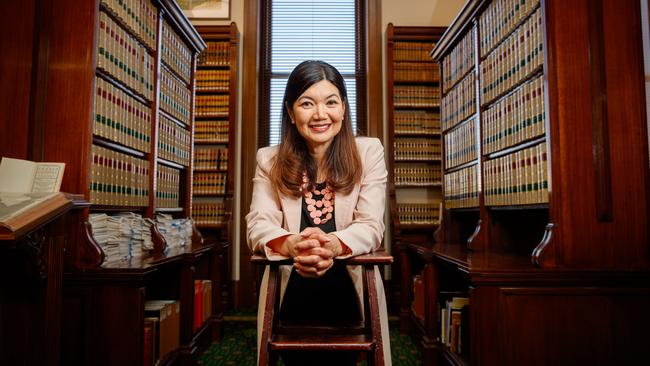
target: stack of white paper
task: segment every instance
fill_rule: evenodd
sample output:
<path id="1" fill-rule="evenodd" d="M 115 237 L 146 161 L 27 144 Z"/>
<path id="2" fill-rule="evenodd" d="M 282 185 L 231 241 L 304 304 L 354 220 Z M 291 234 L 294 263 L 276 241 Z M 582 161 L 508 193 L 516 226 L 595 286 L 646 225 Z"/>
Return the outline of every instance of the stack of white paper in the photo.
<path id="1" fill-rule="evenodd" d="M 92 227 L 93 236 L 104 252 L 105 256 L 105 261 L 112 261 L 125 258 L 124 255 L 128 255 L 128 248 L 121 248 L 119 238 L 121 223 L 121 219 L 101 213 L 102 214 L 92 214 L 88 217 Z"/>
<path id="2" fill-rule="evenodd" d="M 170 215 L 162 214 L 158 214 L 156 218 L 156 222 L 159 230 L 166 240 L 168 248 L 176 248 L 185 246 L 191 244 L 193 222 L 191 218 L 173 219 Z"/>
<path id="3" fill-rule="evenodd" d="M 108 260 L 126 260 L 135 257 L 141 257 L 144 251 L 153 250 L 153 243 L 150 228 L 153 224 L 152 220 L 144 218 L 138 214 L 130 212 L 124 212 L 111 216 L 104 214 L 90 214 L 90 221 L 93 228 L 93 235 L 104 251 Z"/>

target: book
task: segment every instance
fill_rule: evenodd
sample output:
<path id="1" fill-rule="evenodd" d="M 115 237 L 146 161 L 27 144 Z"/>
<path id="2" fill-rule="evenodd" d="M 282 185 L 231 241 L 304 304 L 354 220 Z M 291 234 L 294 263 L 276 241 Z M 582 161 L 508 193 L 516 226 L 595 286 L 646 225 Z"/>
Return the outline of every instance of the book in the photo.
<path id="1" fill-rule="evenodd" d="M 209 319 L 212 314 L 212 284 L 211 280 L 203 280 L 203 286 L 202 284 L 203 290 L 203 322 Z"/>
<path id="2" fill-rule="evenodd" d="M 446 332 L 446 344 L 452 352 L 460 354 L 461 352 L 461 327 L 465 326 L 462 322 L 463 317 L 462 312 L 466 312 L 469 305 L 469 297 L 457 297 L 455 296 L 446 302 L 445 322 L 444 329 Z"/>
<path id="3" fill-rule="evenodd" d="M 145 307 L 144 311 L 145 317 L 157 318 L 159 323 L 157 337 L 158 337 L 157 348 L 158 359 L 162 360 L 169 354 L 178 349 L 180 342 L 180 302 L 176 300 L 149 300 L 145 302 Z"/>
<path id="4" fill-rule="evenodd" d="M 34 162 L 27 160 L 18 159 L 3 157 L 0 163 L 0 192 L 11 192 L 26 193 L 31 192 L 35 193 L 52 192 L 58 192 L 60 188 L 66 163 L 50 162 Z"/>
<path id="5" fill-rule="evenodd" d="M 157 362 L 159 358 L 158 352 L 159 348 L 158 342 L 159 324 L 159 319 L 155 317 L 148 317 L 144 319 L 144 359 L 143 366 L 154 366 Z"/>
<path id="6" fill-rule="evenodd" d="M 23 233 L 37 226 L 51 215 L 60 210 L 72 205 L 72 201 L 66 194 L 61 192 L 47 193 L 28 193 L 0 192 L 0 239 L 14 239 Z"/>
<path id="7" fill-rule="evenodd" d="M 203 280 L 194 280 L 194 301 L 193 324 L 193 332 L 199 329 L 203 323 Z"/>

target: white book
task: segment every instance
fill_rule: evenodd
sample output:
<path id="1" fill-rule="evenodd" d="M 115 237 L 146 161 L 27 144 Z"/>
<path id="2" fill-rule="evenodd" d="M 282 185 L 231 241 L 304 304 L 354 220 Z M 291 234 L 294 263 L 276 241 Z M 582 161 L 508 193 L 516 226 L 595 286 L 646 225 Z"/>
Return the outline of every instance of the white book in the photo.
<path id="1" fill-rule="evenodd" d="M 37 193 L 58 192 L 60 188 L 66 163 L 44 162 L 34 162 L 26 160 L 3 157 L 0 163 L 0 192 L 27 193 Z"/>

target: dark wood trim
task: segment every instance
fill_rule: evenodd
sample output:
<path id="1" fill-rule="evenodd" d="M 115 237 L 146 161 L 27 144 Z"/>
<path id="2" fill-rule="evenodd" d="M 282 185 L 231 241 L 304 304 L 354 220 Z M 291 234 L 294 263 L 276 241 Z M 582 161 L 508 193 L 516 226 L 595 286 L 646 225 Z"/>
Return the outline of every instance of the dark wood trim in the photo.
<path id="1" fill-rule="evenodd" d="M 36 10 L 34 25 L 32 63 L 32 76 L 30 85 L 29 112 L 28 123 L 29 129 L 28 133 L 29 135 L 27 152 L 28 154 L 27 159 L 37 161 L 43 161 L 45 158 L 44 146 L 45 138 L 46 109 L 47 87 L 43 87 L 47 85 L 50 40 L 52 24 L 52 0 L 36 0 L 35 6 Z"/>
<path id="2" fill-rule="evenodd" d="M 463 7 L 442 36 L 440 40 L 433 49 L 430 54 L 431 57 L 437 61 L 440 61 L 446 53 L 450 52 L 461 37 L 465 35 L 467 28 L 473 25 L 473 19 L 479 11 L 482 6 L 486 6 L 488 2 L 484 1 L 467 1 Z"/>
<path id="3" fill-rule="evenodd" d="M 384 142 L 383 129 L 383 71 L 381 62 L 377 62 L 377 60 L 382 60 L 382 40 L 381 17 L 381 0 L 366 0 L 366 41 L 367 57 L 366 61 L 367 77 L 366 81 L 367 85 L 367 111 L 366 128 L 368 136 L 377 137 Z"/>
<path id="4" fill-rule="evenodd" d="M 252 273 L 246 242 L 246 223 L 244 219 L 249 207 L 252 194 L 252 181 L 256 165 L 255 159 L 257 147 L 256 143 L 258 134 L 258 82 L 260 61 L 259 56 L 261 38 L 260 31 L 261 2 L 254 0 L 245 0 L 244 7 L 243 47 L 242 86 L 242 101 L 246 102 L 242 109 L 241 150 L 240 215 L 238 219 L 240 223 L 240 242 L 235 244 L 240 246 L 239 258 L 234 259 L 239 262 L 239 281 L 233 289 L 233 306 L 236 308 L 241 306 L 245 307 L 254 306 L 258 300 L 251 295 L 258 292 L 254 289 Z"/>
<path id="5" fill-rule="evenodd" d="M 206 44 L 180 8 L 176 1 L 168 0 L 157 0 L 160 2 L 161 8 L 166 13 L 170 14 L 170 17 L 166 17 L 166 20 L 172 23 L 175 27 L 177 32 L 181 34 L 190 45 L 195 49 L 202 50 L 206 48 Z"/>
<path id="6" fill-rule="evenodd" d="M 609 222 L 613 221 L 611 172 L 610 165 L 610 153 L 607 108 L 607 90 L 605 70 L 605 56 L 603 30 L 603 5 L 602 0 L 595 0 L 588 6 L 589 36 L 589 52 L 591 84 L 592 119 L 594 177 L 596 212 L 597 220 L 601 222 Z"/>

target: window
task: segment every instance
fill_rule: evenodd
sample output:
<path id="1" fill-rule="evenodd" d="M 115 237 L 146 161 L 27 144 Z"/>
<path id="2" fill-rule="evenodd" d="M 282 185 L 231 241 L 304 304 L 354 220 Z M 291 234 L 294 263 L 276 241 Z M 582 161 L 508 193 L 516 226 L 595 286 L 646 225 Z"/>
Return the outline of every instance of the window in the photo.
<path id="1" fill-rule="evenodd" d="M 290 73 L 297 64 L 307 59 L 316 59 L 325 61 L 336 67 L 345 79 L 351 111 L 353 130 L 359 132 L 365 131 L 365 108 L 357 108 L 365 99 L 365 67 L 363 63 L 365 47 L 363 33 L 362 0 L 268 0 L 265 7 L 262 58 L 263 73 L 261 83 L 259 146 L 279 144 L 282 101 L 286 82 Z"/>

